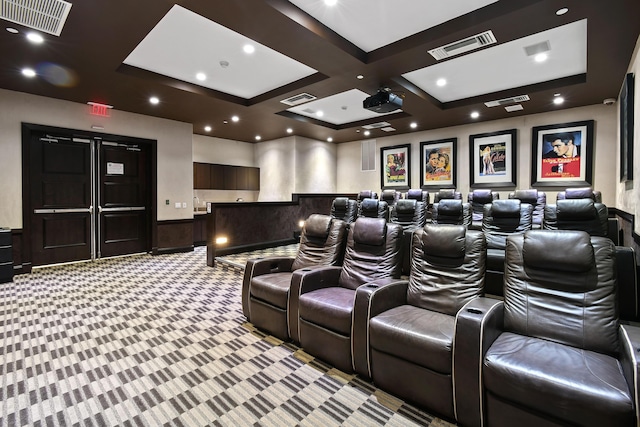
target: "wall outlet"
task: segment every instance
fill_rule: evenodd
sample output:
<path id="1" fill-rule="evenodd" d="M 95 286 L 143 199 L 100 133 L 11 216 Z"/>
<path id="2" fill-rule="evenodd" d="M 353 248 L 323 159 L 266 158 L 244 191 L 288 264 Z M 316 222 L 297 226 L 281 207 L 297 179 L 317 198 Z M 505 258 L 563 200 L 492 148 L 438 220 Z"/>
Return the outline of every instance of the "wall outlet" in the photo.
<path id="1" fill-rule="evenodd" d="M 181 203 L 179 202 L 175 202 L 175 207 L 176 209 L 180 209 L 181 207 Z"/>
<path id="2" fill-rule="evenodd" d="M 168 205 L 170 204 L 170 200 L 168 199 L 166 199 L 165 204 Z"/>
<path id="3" fill-rule="evenodd" d="M 186 202 L 182 202 L 182 208 L 186 208 L 185 209 L 187 208 L 187 203 Z"/>

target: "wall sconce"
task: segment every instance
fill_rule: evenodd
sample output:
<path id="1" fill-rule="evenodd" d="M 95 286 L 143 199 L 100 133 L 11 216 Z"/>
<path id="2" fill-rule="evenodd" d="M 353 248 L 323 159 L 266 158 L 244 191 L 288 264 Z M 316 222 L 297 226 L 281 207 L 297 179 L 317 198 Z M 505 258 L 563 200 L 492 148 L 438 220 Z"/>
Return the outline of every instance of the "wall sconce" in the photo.
<path id="1" fill-rule="evenodd" d="M 216 237 L 215 242 L 218 245 L 220 245 L 228 243 L 228 238 L 223 236 L 219 236 L 221 237 Z"/>
<path id="2" fill-rule="evenodd" d="M 304 220 L 300 220 L 298 224 L 299 227 L 302 228 L 304 227 L 305 223 L 305 221 Z"/>

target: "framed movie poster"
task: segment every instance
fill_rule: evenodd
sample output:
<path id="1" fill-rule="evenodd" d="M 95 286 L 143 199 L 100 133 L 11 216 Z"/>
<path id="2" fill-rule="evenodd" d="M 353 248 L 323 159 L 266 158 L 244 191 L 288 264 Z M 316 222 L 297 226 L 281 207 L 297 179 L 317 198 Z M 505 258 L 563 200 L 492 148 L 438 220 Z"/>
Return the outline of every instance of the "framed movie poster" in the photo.
<path id="1" fill-rule="evenodd" d="M 634 125 L 634 74 L 628 73 L 625 78 L 619 97 L 620 142 L 620 181 L 631 181 L 633 178 L 633 147 Z"/>
<path id="2" fill-rule="evenodd" d="M 407 144 L 388 147 L 380 147 L 381 175 L 381 189 L 410 189 L 410 158 L 411 144 Z"/>
<path id="3" fill-rule="evenodd" d="M 516 174 L 516 163 L 517 129 L 511 129 L 496 132 L 472 135 L 469 136 L 470 158 L 470 163 L 471 167 L 470 176 L 470 183 L 471 187 L 487 187 L 491 188 L 500 187 L 511 187 L 516 186 L 517 175 Z"/>
<path id="4" fill-rule="evenodd" d="M 457 160 L 456 161 L 457 152 L 457 138 L 450 138 L 441 140 L 421 142 L 420 146 L 421 156 L 420 166 L 421 182 L 422 189 L 456 188 Z"/>
<path id="5" fill-rule="evenodd" d="M 533 127 L 532 132 L 532 155 L 531 184 L 537 186 L 560 186 L 564 187 L 579 186 L 592 186 L 592 169 L 594 120 L 575 122 Z"/>

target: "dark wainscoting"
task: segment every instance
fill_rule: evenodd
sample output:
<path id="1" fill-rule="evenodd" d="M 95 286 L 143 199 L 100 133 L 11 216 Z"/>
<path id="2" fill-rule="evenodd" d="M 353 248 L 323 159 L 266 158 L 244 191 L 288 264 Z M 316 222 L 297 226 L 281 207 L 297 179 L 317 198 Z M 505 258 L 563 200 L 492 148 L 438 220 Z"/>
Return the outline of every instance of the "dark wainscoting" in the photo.
<path id="1" fill-rule="evenodd" d="M 635 219 L 634 215 L 618 209 L 613 208 L 609 210 L 618 220 L 620 228 L 620 245 L 630 247 L 634 249 L 636 256 L 636 262 L 640 267 L 640 236 L 635 231 Z"/>
<path id="2" fill-rule="evenodd" d="M 293 194 L 291 202 L 214 203 L 210 214 L 207 215 L 207 251 L 208 265 L 213 266 L 215 256 L 219 256 L 286 244 L 295 242 L 294 232 L 300 232 L 299 222 L 314 213 L 329 214 L 333 200 L 337 197 L 344 196 L 355 198 L 356 194 Z M 215 245 L 216 236 L 227 236 L 228 242 L 223 245 Z"/>
<path id="3" fill-rule="evenodd" d="M 193 219 L 184 219 L 180 220 L 166 220 L 157 222 L 157 244 L 154 245 L 152 252 L 153 255 L 171 253 L 192 251 L 194 249 L 193 228 Z"/>

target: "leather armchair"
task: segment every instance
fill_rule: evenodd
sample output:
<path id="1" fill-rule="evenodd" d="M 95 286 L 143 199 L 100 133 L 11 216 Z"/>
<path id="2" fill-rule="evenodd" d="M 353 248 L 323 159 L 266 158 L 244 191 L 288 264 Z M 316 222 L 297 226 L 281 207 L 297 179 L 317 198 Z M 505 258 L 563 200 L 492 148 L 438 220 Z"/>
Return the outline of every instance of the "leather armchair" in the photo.
<path id="1" fill-rule="evenodd" d="M 385 201 L 381 201 L 374 199 L 369 198 L 363 200 L 360 204 L 358 210 L 358 217 L 381 218 L 385 219 L 386 222 L 389 218 L 389 205 Z"/>
<path id="2" fill-rule="evenodd" d="M 331 206 L 330 215 L 332 218 L 336 218 L 346 222 L 346 223 L 350 223 L 354 222 L 357 216 L 357 202 L 346 197 L 339 197 L 334 199 Z"/>
<path id="3" fill-rule="evenodd" d="M 440 190 L 434 194 L 434 199 L 433 203 L 437 203 L 441 200 L 452 199 L 461 200 L 462 198 L 462 194 L 454 189 L 442 189 Z"/>
<path id="4" fill-rule="evenodd" d="M 471 223 L 471 207 L 469 203 L 463 203 L 462 200 L 454 199 L 445 199 L 433 204 L 432 213 L 432 222 L 435 224 L 451 224 L 464 225 L 465 227 L 469 227 Z"/>
<path id="5" fill-rule="evenodd" d="M 346 243 L 347 223 L 338 219 L 334 219 L 326 215 L 313 214 L 306 221 L 301 233 L 301 239 L 296 258 L 282 257 L 259 258 L 247 261 L 242 286 L 242 307 L 245 317 L 258 328 L 262 329 L 283 340 L 289 339 L 287 312 L 289 301 L 291 279 L 293 271 L 314 266 L 325 265 L 341 265 Z"/>
<path id="6" fill-rule="evenodd" d="M 456 315 L 461 308 L 482 294 L 483 289 L 486 254 L 486 244 L 483 232 L 468 230 L 463 225 L 437 225 L 429 224 L 414 233 L 412 242 L 413 260 L 409 281 L 398 281 L 389 285 L 372 289 L 367 287 L 357 288 L 356 307 L 368 305 L 370 319 L 366 335 L 369 358 L 366 371 L 358 373 L 370 376 L 378 387 L 448 419 L 454 419 L 453 386 L 453 360 L 455 324 Z"/>
<path id="7" fill-rule="evenodd" d="M 535 189 L 526 189 L 524 190 L 518 190 L 509 193 L 508 198 L 511 199 L 518 199 L 523 203 L 527 203 L 533 205 L 532 224 L 533 229 L 540 229 L 542 226 L 544 215 L 544 209 L 546 205 L 546 193 Z"/>
<path id="8" fill-rule="evenodd" d="M 382 191 L 380 198 L 381 201 L 385 201 L 389 206 L 392 211 L 393 208 L 396 204 L 398 200 L 400 200 L 401 193 L 395 190 L 391 189 L 387 189 Z"/>
<path id="9" fill-rule="evenodd" d="M 354 314 L 354 303 L 357 287 L 370 285 L 374 281 L 376 286 L 391 282 L 400 277 L 402 227 L 397 224 L 388 224 L 381 218 L 358 218 L 349 231 L 343 267 L 322 267 L 314 269 L 303 269 L 295 272 L 292 279 L 291 302 L 289 313 L 290 336 L 299 342 L 305 351 L 326 361 L 344 372 L 353 372 L 351 341 L 355 329 L 366 330 L 366 316 Z"/>
<path id="10" fill-rule="evenodd" d="M 378 194 L 375 192 L 371 190 L 364 190 L 360 191 L 357 197 L 357 201 L 358 205 L 365 199 L 369 198 L 374 199 L 378 199 Z"/>
<path id="11" fill-rule="evenodd" d="M 456 379 L 456 403 L 459 423 L 466 426 L 563 426 L 567 425 L 594 426 L 638 426 L 638 374 L 640 370 L 637 354 L 640 343 L 640 328 L 620 325 L 616 302 L 616 265 L 615 247 L 609 239 L 589 236 L 586 232 L 534 230 L 507 237 L 504 302 L 466 312 L 460 317 L 457 330 L 471 339 L 464 341 L 466 348 L 455 359 Z M 480 354 L 479 361 L 471 359 L 470 354 Z M 473 385 L 478 385 L 479 394 L 474 396 Z"/>
<path id="12" fill-rule="evenodd" d="M 607 235 L 616 245 L 620 244 L 620 239 L 619 226 L 617 218 L 608 218 L 608 211 L 605 205 L 602 204 L 601 199 L 601 193 L 598 191 L 594 191 L 589 187 L 585 188 L 567 189 L 566 191 L 558 193 L 558 198 L 557 202 L 568 200 L 592 200 L 600 213 L 606 211 L 606 217 L 601 220 L 606 221 L 607 225 L 603 225 L 603 229 L 606 230 Z M 553 220 L 553 215 L 551 214 L 550 219 Z M 590 234 L 594 235 L 591 231 Z"/>
<path id="13" fill-rule="evenodd" d="M 469 193 L 467 197 L 468 201 L 471 205 L 472 213 L 472 222 L 470 227 L 473 229 L 481 229 L 484 211 L 484 205 L 492 203 L 495 200 L 499 200 L 499 193 L 488 189 L 477 189 Z"/>
<path id="14" fill-rule="evenodd" d="M 486 293 L 499 296 L 503 294 L 503 280 L 506 238 L 510 235 L 527 231 L 532 229 L 532 204 L 522 203 L 516 199 L 509 199 L 505 200 L 496 200 L 489 204 L 484 205 L 484 211 L 482 227 L 487 241 L 487 268 L 485 288 Z"/>

